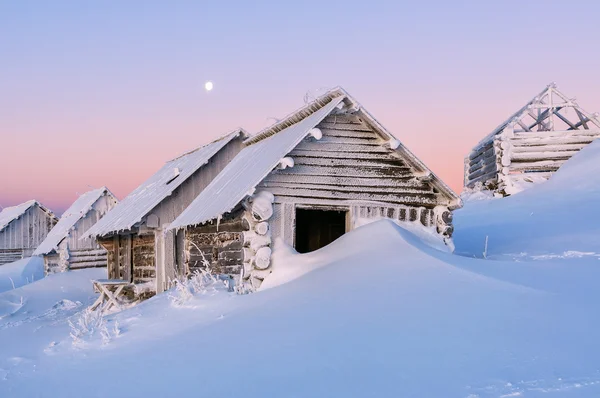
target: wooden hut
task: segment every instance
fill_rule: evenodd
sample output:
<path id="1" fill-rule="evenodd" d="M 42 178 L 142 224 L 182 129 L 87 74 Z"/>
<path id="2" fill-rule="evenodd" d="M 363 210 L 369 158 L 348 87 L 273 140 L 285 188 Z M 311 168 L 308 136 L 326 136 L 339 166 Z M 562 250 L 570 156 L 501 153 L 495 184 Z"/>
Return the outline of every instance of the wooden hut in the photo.
<path id="1" fill-rule="evenodd" d="M 239 151 L 247 133 L 239 129 L 207 145 L 196 149 L 168 162 L 156 173 L 131 193 L 103 218 L 88 230 L 85 235 L 95 237 L 108 252 L 108 276 L 110 280 L 118 280 L 150 286 L 151 293 L 164 291 L 176 276 L 177 272 L 175 261 L 176 242 L 174 232 L 166 230 L 169 225 L 202 191 Z"/>
<path id="2" fill-rule="evenodd" d="M 507 196 L 525 189 L 533 184 L 547 180 L 565 162 L 584 147 L 600 136 L 600 120 L 597 114 L 591 114 L 583 110 L 574 99 L 567 97 L 557 89 L 555 83 L 550 85 L 495 129 L 475 146 L 471 152 L 465 159 L 465 169 L 464 186 L 469 189 L 492 191 L 497 196 Z"/>
<path id="3" fill-rule="evenodd" d="M 177 268 L 190 272 L 208 261 L 212 270 L 218 273 L 239 274 L 256 288 L 270 272 L 271 244 L 278 237 L 301 252 L 308 252 L 324 246 L 368 219 L 384 218 L 416 223 L 449 239 L 453 231 L 451 211 L 462 205 L 457 195 L 448 187 L 343 89 L 337 87 L 269 128 L 246 140 L 240 153 L 224 169 L 171 224 L 169 229 L 177 232 L 177 261 Z"/>
<path id="4" fill-rule="evenodd" d="M 67 209 L 58 222 L 35 251 L 33 255 L 43 256 L 46 273 L 60 272 L 72 269 L 78 269 L 98 267 L 107 267 L 107 251 L 99 245 L 94 238 L 80 239 L 84 234 L 90 228 L 119 202 L 106 187 L 92 190 L 82 195 Z"/>
<path id="5" fill-rule="evenodd" d="M 50 231 L 58 221 L 57 217 L 47 208 L 35 200 L 32 200 L 16 206 L 4 208 L 0 213 L 0 265 L 12 262 L 32 255 L 33 252 L 46 237 Z"/>

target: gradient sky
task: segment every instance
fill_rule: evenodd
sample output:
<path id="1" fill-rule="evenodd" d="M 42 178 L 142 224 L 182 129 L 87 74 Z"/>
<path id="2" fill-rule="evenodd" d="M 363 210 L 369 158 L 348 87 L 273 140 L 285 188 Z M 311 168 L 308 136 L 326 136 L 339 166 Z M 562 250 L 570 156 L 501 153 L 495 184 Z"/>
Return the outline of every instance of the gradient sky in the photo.
<path id="1" fill-rule="evenodd" d="M 600 29 L 596 20 L 600 12 L 600 2 L 594 1 L 385 1 L 210 2 L 206 1 L 0 1 L 0 205 L 6 207 L 35 197 L 60 214 L 82 193 L 91 187 L 107 186 L 121 199 L 171 158 L 240 126 L 253 133 L 301 106 L 306 91 L 341 85 L 458 193 L 462 189 L 463 158 L 476 142 L 551 82 L 590 112 L 600 111 Z M 203 82 L 213 80 L 216 89 L 208 94 L 203 89 Z"/>

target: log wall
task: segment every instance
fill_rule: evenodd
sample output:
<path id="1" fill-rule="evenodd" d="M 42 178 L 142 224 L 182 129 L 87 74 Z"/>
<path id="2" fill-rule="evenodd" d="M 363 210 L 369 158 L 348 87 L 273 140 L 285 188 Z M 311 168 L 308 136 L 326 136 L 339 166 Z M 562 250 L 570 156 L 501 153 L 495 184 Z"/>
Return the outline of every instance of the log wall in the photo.
<path id="1" fill-rule="evenodd" d="M 10 261 L 12 257 L 10 253 L 14 254 L 21 250 L 21 256 L 29 256 L 45 238 L 49 232 L 58 221 L 54 216 L 44 211 L 37 205 L 31 207 L 19 218 L 11 222 L 0 234 L 0 249 L 4 254 L 0 259 L 0 265 Z"/>
<path id="2" fill-rule="evenodd" d="M 600 130 L 596 129 L 584 130 L 517 132 L 512 133 L 502 132 L 491 138 L 488 142 L 481 145 L 465 159 L 465 186 L 472 188 L 478 183 L 502 195 L 508 195 L 509 187 L 513 181 L 527 181 L 528 177 L 539 179 L 543 178 L 547 179 L 574 155 L 587 145 L 600 136 Z"/>
<path id="3" fill-rule="evenodd" d="M 244 261 L 243 242 L 243 233 L 248 230 L 248 225 L 241 217 L 241 213 L 236 213 L 235 217 L 223 220 L 219 224 L 218 229 L 216 224 L 209 224 L 187 229 L 185 235 L 186 266 L 189 273 L 193 272 L 198 269 L 203 268 L 203 260 L 206 259 L 210 264 L 211 272 L 219 274 L 227 274 L 234 275 L 239 274 Z"/>

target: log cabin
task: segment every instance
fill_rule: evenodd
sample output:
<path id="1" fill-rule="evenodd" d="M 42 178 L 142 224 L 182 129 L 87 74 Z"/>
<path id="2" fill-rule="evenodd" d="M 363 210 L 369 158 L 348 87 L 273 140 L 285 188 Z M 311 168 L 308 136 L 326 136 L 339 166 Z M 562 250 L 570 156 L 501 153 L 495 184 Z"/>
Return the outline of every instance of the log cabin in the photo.
<path id="1" fill-rule="evenodd" d="M 63 272 L 68 270 L 98 267 L 106 267 L 107 261 L 107 251 L 99 245 L 95 238 L 80 239 L 90 228 L 118 203 L 118 199 L 105 187 L 92 190 L 82 195 L 67 209 L 58 222 L 34 252 L 32 255 L 43 256 L 45 273 Z"/>
<path id="2" fill-rule="evenodd" d="M 465 159 L 464 168 L 464 185 L 467 189 L 491 191 L 494 195 L 499 197 L 511 195 L 550 178 L 563 164 L 584 147 L 600 136 L 600 120 L 597 113 L 591 114 L 582 109 L 574 99 L 568 97 L 559 91 L 553 82 L 479 142 Z"/>
<path id="3" fill-rule="evenodd" d="M 301 253 L 319 249 L 361 224 L 367 219 L 387 218 L 400 222 L 412 222 L 436 232 L 449 243 L 452 233 L 452 211 L 462 205 L 458 196 L 353 98 L 341 88 L 336 88 L 306 105 L 283 120 L 244 141 L 244 148 L 170 225 L 169 230 L 176 231 L 176 239 L 179 249 L 176 261 L 179 268 L 190 272 L 209 263 L 212 272 L 239 275 L 249 289 L 257 289 L 271 270 L 272 244 L 278 237 Z"/>
<path id="4" fill-rule="evenodd" d="M 239 129 L 213 142 L 182 155 L 168 162 L 152 176 L 132 192 L 86 232 L 84 236 L 93 237 L 107 250 L 107 270 L 109 280 L 129 281 L 135 291 L 139 285 L 144 285 L 144 294 L 152 295 L 156 292 L 161 292 L 170 287 L 171 282 L 181 274 L 175 263 L 176 242 L 174 232 L 167 230 L 169 225 L 202 191 L 233 158 L 238 153 L 247 134 L 244 130 Z M 128 295 L 136 293 L 129 291 Z"/>
<path id="5" fill-rule="evenodd" d="M 34 251 L 45 238 L 58 221 L 58 218 L 47 208 L 35 200 L 31 200 L 16 206 L 4 208 L 0 213 L 0 265 L 16 261 L 25 257 L 31 256 Z"/>

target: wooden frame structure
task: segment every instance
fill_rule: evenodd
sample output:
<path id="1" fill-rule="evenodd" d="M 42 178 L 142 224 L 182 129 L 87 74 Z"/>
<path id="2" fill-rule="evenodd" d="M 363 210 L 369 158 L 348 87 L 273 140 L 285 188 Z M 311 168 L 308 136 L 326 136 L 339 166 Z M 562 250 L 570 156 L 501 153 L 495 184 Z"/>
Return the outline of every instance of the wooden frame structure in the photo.
<path id="1" fill-rule="evenodd" d="M 476 145 L 465 159 L 465 167 L 464 184 L 466 188 L 492 191 L 499 196 L 507 196 L 520 191 L 535 183 L 545 181 L 577 152 L 600 136 L 600 121 L 597 113 L 591 114 L 582 109 L 574 98 L 570 98 L 559 91 L 554 83 L 552 83 Z"/>

